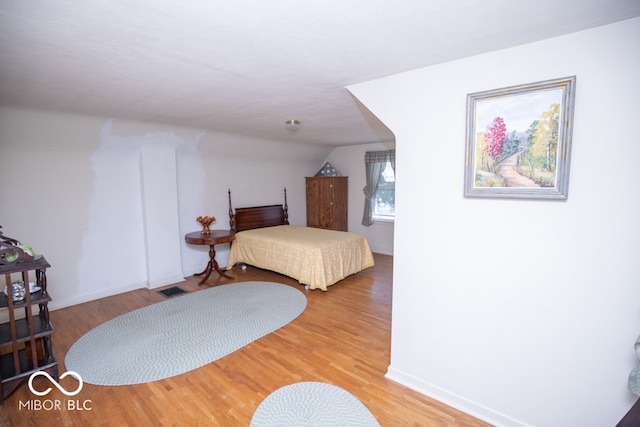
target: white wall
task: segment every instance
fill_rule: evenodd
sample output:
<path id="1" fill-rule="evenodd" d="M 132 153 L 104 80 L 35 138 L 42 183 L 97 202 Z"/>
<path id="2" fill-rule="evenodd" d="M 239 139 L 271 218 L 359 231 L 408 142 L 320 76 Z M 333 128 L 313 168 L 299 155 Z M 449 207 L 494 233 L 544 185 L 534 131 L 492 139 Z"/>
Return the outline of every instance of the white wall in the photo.
<path id="1" fill-rule="evenodd" d="M 640 330 L 640 222 L 640 197 L 637 175 L 640 152 L 637 123 L 640 116 L 640 18 L 536 43 L 459 60 L 352 86 L 350 90 L 393 131 L 396 137 L 397 163 L 394 280 L 391 363 L 387 376 L 497 425 L 572 426 L 596 426 L 615 425 L 636 399 L 626 388 L 627 376 L 637 361 L 632 347 Z M 568 201 L 469 199 L 463 197 L 466 95 L 470 93 L 576 74 L 577 88 Z"/>
<path id="2" fill-rule="evenodd" d="M 199 130 L 86 116 L 2 107 L 0 113 L 0 220 L 4 233 L 34 247 L 36 252 L 45 254 L 52 266 L 47 272 L 54 302 L 49 306 L 54 309 L 145 286 L 156 287 L 203 270 L 208 258 L 208 247 L 186 245 L 183 234 L 201 229 L 195 218 L 199 215 L 214 215 L 217 219 L 212 228 L 229 228 L 227 188 L 232 190 L 234 207 L 283 203 L 283 188 L 287 188 L 291 223 L 302 225 L 306 222 L 304 176 L 315 173 L 329 154 L 331 148 L 293 145 L 289 143 L 250 139 L 220 133 L 203 133 Z M 217 247 L 219 265 L 226 266 L 229 244 Z"/>
<path id="3" fill-rule="evenodd" d="M 389 255 L 393 255 L 393 244 L 394 222 L 376 222 L 368 227 L 362 225 L 362 221 L 364 205 L 364 198 L 363 189 L 366 183 L 364 156 L 366 151 L 378 151 L 395 149 L 395 141 L 386 143 L 365 144 L 335 148 L 327 159 L 343 176 L 348 176 L 348 192 L 349 196 L 348 213 L 348 231 L 365 235 L 373 252 Z"/>

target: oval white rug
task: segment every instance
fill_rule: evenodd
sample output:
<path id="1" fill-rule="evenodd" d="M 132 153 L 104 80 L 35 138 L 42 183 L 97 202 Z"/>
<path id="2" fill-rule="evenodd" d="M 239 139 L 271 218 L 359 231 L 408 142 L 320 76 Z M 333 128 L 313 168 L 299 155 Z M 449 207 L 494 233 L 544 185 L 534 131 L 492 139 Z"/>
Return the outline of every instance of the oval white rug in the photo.
<path id="1" fill-rule="evenodd" d="M 307 299 L 301 291 L 286 285 L 268 282 L 239 282 L 194 292 L 133 311 L 106 322 L 83 335 L 70 349 L 65 358 L 65 369 L 79 373 L 85 383 L 100 385 L 123 385 L 143 383 L 162 379 L 181 374 L 208 364 L 280 328 L 298 317 L 306 309 Z"/>
<path id="2" fill-rule="evenodd" d="M 301 382 L 282 387 L 270 394 L 257 408 L 250 423 L 250 427 L 314 427 L 327 426 L 340 427 L 373 426 L 380 427 L 380 425 L 365 405 L 354 396 L 342 388 L 330 384 L 319 382 Z"/>

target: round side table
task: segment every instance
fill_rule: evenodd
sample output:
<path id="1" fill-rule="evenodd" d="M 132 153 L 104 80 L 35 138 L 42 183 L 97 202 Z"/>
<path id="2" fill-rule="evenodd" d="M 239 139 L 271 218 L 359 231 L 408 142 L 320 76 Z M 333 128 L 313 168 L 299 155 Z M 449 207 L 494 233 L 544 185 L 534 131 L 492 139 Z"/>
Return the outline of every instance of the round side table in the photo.
<path id="1" fill-rule="evenodd" d="M 214 270 L 221 276 L 233 280 L 234 278 L 221 271 L 215 257 L 216 253 L 214 247 L 217 244 L 230 243 L 235 237 L 235 232 L 228 230 L 211 230 L 211 234 L 203 234 L 199 231 L 190 233 L 185 236 L 185 240 L 188 244 L 203 245 L 207 245 L 210 247 L 209 254 L 210 259 L 204 271 L 196 274 L 197 276 L 204 275 L 204 276 L 197 285 L 200 285 L 208 279 L 212 271 Z"/>

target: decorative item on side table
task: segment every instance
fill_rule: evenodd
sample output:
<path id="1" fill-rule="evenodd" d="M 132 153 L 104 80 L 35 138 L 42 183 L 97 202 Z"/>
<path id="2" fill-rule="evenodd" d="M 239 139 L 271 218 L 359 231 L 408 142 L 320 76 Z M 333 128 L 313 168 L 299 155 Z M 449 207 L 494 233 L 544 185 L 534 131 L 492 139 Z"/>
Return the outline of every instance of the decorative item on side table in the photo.
<path id="1" fill-rule="evenodd" d="M 25 286 L 23 281 L 14 281 L 11 285 L 11 293 L 13 301 L 16 302 L 24 300 L 25 296 Z M 4 291 L 8 298 L 9 292 L 9 285 L 7 284 Z"/>
<path id="2" fill-rule="evenodd" d="M 217 220 L 214 216 L 199 216 L 195 219 L 204 227 L 200 234 L 206 235 L 210 235 L 211 234 L 210 225 Z"/>
<path id="3" fill-rule="evenodd" d="M 628 389 L 633 393 L 638 396 L 640 396 L 640 363 L 630 372 L 628 379 Z M 639 335 L 634 345 L 634 349 L 637 357 L 640 359 L 640 337 Z"/>
<path id="4" fill-rule="evenodd" d="M 34 261 L 34 253 L 31 247 L 20 243 L 19 241 L 10 237 L 3 235 L 2 231 L 0 231 L 0 265 L 12 265 L 21 262 L 30 261 Z"/>
<path id="5" fill-rule="evenodd" d="M 640 425 L 640 399 L 636 399 L 634 404 L 620 421 L 616 425 L 616 427 L 634 427 Z M 635 396 L 640 396 L 640 363 L 633 368 L 628 377 L 627 387 Z M 640 359 L 640 335 L 633 346 L 637 357 Z"/>

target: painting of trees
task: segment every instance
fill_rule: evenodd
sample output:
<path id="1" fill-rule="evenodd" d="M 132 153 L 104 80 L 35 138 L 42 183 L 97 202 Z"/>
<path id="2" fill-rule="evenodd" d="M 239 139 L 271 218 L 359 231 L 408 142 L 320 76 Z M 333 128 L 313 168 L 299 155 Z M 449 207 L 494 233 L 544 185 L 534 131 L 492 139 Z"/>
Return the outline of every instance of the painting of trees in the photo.
<path id="1" fill-rule="evenodd" d="M 487 132 L 485 133 L 486 149 L 489 156 L 495 160 L 502 154 L 503 148 L 503 144 L 506 138 L 506 126 L 502 117 L 496 117 L 491 125 L 487 128 Z"/>
<path id="2" fill-rule="evenodd" d="M 541 112 L 531 123 L 524 136 L 516 130 L 510 128 L 503 117 L 499 116 L 494 117 L 484 133 L 478 135 L 476 146 L 476 159 L 481 161 L 477 168 L 482 172 L 476 174 L 476 184 L 480 186 L 494 186 L 498 181 L 503 185 L 518 185 L 512 174 L 507 178 L 503 162 L 511 156 L 518 156 L 515 160 L 510 160 L 516 165 L 509 164 L 509 174 L 513 170 L 531 181 L 519 180 L 519 185 L 540 186 L 555 186 L 555 173 L 557 154 L 560 116 L 560 104 L 552 103 L 547 109 Z M 491 174 L 498 175 L 495 179 L 488 178 Z"/>
<path id="3" fill-rule="evenodd" d="M 555 170 L 557 154 L 560 111 L 559 113 L 560 105 L 556 103 L 550 105 L 550 109 L 541 113 L 539 117 L 535 122 L 535 128 L 532 134 L 532 144 L 530 148 L 532 154 L 534 158 L 542 159 L 543 163 L 542 167 L 547 171 L 551 171 Z"/>
<path id="4" fill-rule="evenodd" d="M 465 177 L 465 195 L 489 194 L 493 197 L 535 197 L 539 194 L 546 198 L 565 198 L 568 179 L 568 160 L 569 156 L 575 80 L 576 76 L 482 92 L 468 95 L 467 169 Z"/>
<path id="5" fill-rule="evenodd" d="M 477 168 L 481 170 L 490 170 L 491 166 L 489 163 L 486 146 L 485 133 L 477 134 L 476 144 L 477 148 L 476 153 L 476 163 L 478 166 Z"/>

